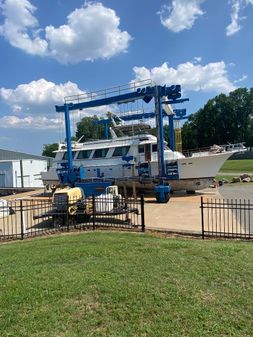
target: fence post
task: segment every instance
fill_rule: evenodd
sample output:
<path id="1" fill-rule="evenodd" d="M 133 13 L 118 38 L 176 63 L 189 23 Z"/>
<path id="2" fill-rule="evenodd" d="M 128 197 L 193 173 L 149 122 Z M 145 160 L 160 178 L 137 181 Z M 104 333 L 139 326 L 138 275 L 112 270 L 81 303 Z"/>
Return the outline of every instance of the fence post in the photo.
<path id="1" fill-rule="evenodd" d="M 67 230 L 69 233 L 69 196 L 67 196 L 67 200 L 66 211 L 66 217 L 65 217 L 67 224 Z"/>
<path id="2" fill-rule="evenodd" d="M 201 207 L 200 205 L 201 211 L 201 220 L 202 236 L 203 241 L 204 239 L 204 207 L 203 202 L 203 198 L 201 195 Z"/>
<path id="3" fill-rule="evenodd" d="M 25 239 L 24 238 L 24 223 L 23 219 L 24 221 L 23 216 L 23 201 L 21 198 L 20 203 L 20 211 L 21 227 L 21 240 Z"/>
<path id="4" fill-rule="evenodd" d="M 145 232 L 145 221 L 144 206 L 144 196 L 142 193 L 141 197 L 140 201 L 141 199 L 141 226 L 142 232 Z"/>
<path id="5" fill-rule="evenodd" d="M 92 208 L 93 222 L 93 230 L 95 230 L 95 196 L 93 193 L 92 198 Z"/>

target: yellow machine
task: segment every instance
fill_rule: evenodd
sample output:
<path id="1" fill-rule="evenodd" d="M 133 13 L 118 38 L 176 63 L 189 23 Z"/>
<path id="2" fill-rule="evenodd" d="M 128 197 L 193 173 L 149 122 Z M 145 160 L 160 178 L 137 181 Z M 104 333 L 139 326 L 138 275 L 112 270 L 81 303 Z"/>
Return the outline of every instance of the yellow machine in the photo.
<path id="1" fill-rule="evenodd" d="M 66 188 L 59 189 L 54 192 L 52 199 L 52 210 L 43 214 L 33 217 L 36 218 L 41 218 L 45 217 L 52 216 L 53 222 L 54 227 L 60 227 L 66 225 L 66 220 L 69 226 L 75 225 L 81 221 L 89 219 L 93 212 L 93 202 L 92 198 L 86 198 L 83 189 L 79 187 L 64 187 Z M 113 212 L 121 212 L 125 209 L 125 205 L 122 201 L 122 197 L 118 192 L 118 186 L 107 186 L 105 193 L 95 197 L 94 202 L 94 206 L 97 213 L 102 214 Z"/>
<path id="2" fill-rule="evenodd" d="M 54 207 L 58 210 L 66 210 L 66 207 L 68 207 L 70 215 L 72 213 L 77 203 L 84 199 L 84 194 L 82 189 L 78 187 L 74 187 L 74 188 L 67 187 L 67 188 L 60 189 L 55 191 L 52 202 L 53 206 Z"/>
<path id="3" fill-rule="evenodd" d="M 77 217 L 85 217 L 85 218 L 89 217 L 92 212 L 92 201 L 85 200 L 85 196 L 83 190 L 78 187 L 69 188 L 71 187 L 67 187 L 62 189 L 56 190 L 53 196 L 52 203 L 53 209 L 55 213 L 53 217 L 53 223 L 55 227 L 62 226 L 64 222 L 64 218 L 66 211 L 69 215 L 68 222 L 72 225 L 77 221 Z"/>

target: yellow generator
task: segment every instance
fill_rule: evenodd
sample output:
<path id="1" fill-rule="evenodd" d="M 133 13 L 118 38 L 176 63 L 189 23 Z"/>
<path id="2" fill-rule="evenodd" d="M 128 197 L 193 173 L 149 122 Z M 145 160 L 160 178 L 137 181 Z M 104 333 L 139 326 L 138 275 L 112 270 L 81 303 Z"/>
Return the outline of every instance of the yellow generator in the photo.
<path id="1" fill-rule="evenodd" d="M 97 214 L 106 214 L 110 213 L 117 212 L 121 214 L 125 209 L 125 204 L 122 200 L 121 196 L 118 192 L 118 186 L 107 186 L 105 193 L 95 197 L 94 200 L 94 205 L 95 209 L 93 211 L 93 202 L 92 198 L 86 198 L 84 191 L 81 187 L 66 187 L 55 191 L 52 198 L 52 210 L 43 214 L 37 215 L 33 217 L 35 219 L 52 216 L 54 227 L 59 227 L 67 225 L 74 226 L 78 223 L 89 219 L 95 210 Z"/>
<path id="2" fill-rule="evenodd" d="M 75 205 L 80 201 L 84 199 L 84 194 L 82 189 L 78 187 L 70 188 L 71 187 L 68 187 L 54 191 L 52 203 L 53 203 L 53 207 L 60 211 L 62 210 L 66 211 L 66 207 L 70 207 Z"/>
<path id="3" fill-rule="evenodd" d="M 54 212 L 53 219 L 53 223 L 55 227 L 59 227 L 64 225 L 64 221 L 66 216 L 66 211 L 68 214 L 68 220 L 69 224 L 73 225 L 77 222 L 77 218 L 80 217 L 84 218 L 88 218 L 92 212 L 92 200 L 89 201 L 85 200 L 85 196 L 83 190 L 78 187 L 69 188 L 71 187 L 67 187 L 62 189 L 56 190 L 53 196 L 52 202 L 53 212 Z"/>

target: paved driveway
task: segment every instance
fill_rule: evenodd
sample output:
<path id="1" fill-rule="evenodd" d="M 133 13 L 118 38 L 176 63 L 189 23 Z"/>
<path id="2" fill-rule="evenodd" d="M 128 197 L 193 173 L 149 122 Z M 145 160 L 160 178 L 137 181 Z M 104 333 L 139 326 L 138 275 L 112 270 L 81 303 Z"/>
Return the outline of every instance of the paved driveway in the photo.
<path id="1" fill-rule="evenodd" d="M 201 192 L 199 192 L 194 195 L 179 194 L 175 194 L 171 197 L 170 201 L 166 204 L 159 204 L 152 198 L 146 200 L 145 211 L 145 219 L 146 227 L 152 229 L 167 230 L 187 232 L 194 232 L 199 233 L 201 232 L 200 213 L 200 199 L 202 195 L 205 198 L 212 198 L 216 197 L 218 192 L 217 189 L 207 189 Z"/>
<path id="2" fill-rule="evenodd" d="M 230 199 L 242 199 L 251 200 L 253 203 L 253 184 L 251 183 L 242 183 L 238 184 L 226 184 L 220 187 L 219 188 L 218 190 L 221 198 Z"/>
<path id="3" fill-rule="evenodd" d="M 170 230 L 188 232 L 201 232 L 200 211 L 200 199 L 202 195 L 204 199 L 210 198 L 239 199 L 244 199 L 253 201 L 253 184 L 230 184 L 224 185 L 216 189 L 206 189 L 191 196 L 183 194 L 174 194 L 167 204 L 157 204 L 154 199 L 146 199 L 145 216 L 146 224 L 147 228 L 151 228 L 163 230 Z"/>

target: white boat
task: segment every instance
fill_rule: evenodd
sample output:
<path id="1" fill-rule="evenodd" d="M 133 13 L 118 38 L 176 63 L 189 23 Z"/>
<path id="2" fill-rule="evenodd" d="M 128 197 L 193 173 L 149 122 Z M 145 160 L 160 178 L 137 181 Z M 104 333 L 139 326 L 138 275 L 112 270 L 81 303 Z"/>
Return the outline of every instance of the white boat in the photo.
<path id="1" fill-rule="evenodd" d="M 73 165 L 78 167 L 83 166 L 85 173 L 85 178 L 90 179 L 102 178 L 113 179 L 118 186 L 131 187 L 134 180 L 136 189 L 146 190 L 153 189 L 158 181 L 158 163 L 157 138 L 150 134 L 143 133 L 135 135 L 123 135 L 122 130 L 126 131 L 127 127 L 119 126 L 116 130 L 121 132 L 121 137 L 116 136 L 115 129 L 110 128 L 112 138 L 107 140 L 100 140 L 85 142 L 76 142 L 72 143 L 72 147 Z M 242 143 L 238 144 L 222 146 L 215 146 L 208 150 L 201 152 L 191 153 L 191 156 L 186 156 L 179 152 L 170 150 L 164 141 L 164 156 L 166 175 L 164 179 L 169 183 L 173 191 L 181 190 L 194 191 L 203 189 L 212 184 L 215 176 L 225 161 L 234 153 L 245 149 Z M 67 148 L 65 143 L 59 145 L 52 167 L 46 172 L 42 172 L 42 179 L 45 186 L 59 185 L 57 169 L 67 162 Z"/>

